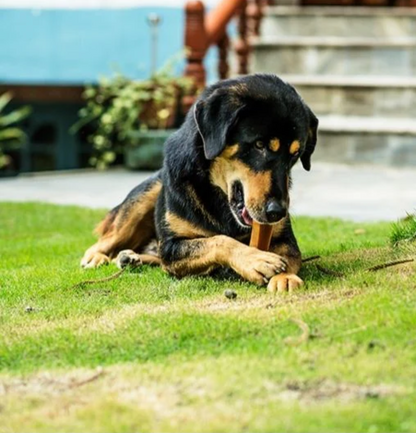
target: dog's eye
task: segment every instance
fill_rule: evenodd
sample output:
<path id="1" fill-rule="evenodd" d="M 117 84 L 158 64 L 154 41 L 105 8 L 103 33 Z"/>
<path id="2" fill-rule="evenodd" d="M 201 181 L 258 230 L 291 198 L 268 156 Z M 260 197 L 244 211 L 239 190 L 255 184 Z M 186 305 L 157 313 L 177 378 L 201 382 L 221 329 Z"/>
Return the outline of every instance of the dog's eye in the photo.
<path id="1" fill-rule="evenodd" d="M 259 140 L 255 142 L 254 145 L 256 148 L 261 150 L 265 148 L 265 146 L 263 142 Z"/>

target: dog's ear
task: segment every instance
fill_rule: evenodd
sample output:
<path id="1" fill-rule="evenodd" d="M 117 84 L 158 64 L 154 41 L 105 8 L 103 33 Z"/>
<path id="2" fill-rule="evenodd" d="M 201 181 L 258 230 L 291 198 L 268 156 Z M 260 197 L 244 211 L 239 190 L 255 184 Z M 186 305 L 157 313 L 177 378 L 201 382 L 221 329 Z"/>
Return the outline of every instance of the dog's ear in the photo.
<path id="1" fill-rule="evenodd" d="M 308 137 L 305 150 L 301 157 L 301 161 L 303 166 L 305 170 L 310 171 L 311 167 L 311 157 L 315 149 L 317 141 L 317 135 L 318 125 L 319 121 L 315 115 L 305 103 L 305 106 L 309 119 Z"/>
<path id="2" fill-rule="evenodd" d="M 221 91 L 223 89 L 218 89 L 206 99 L 199 100 L 194 106 L 194 117 L 197 127 L 199 133 L 202 138 L 205 156 L 209 161 L 218 156 L 225 149 L 228 134 L 230 130 L 236 123 L 238 119 L 238 115 L 244 105 L 234 98 L 230 98 L 230 95 Z"/>

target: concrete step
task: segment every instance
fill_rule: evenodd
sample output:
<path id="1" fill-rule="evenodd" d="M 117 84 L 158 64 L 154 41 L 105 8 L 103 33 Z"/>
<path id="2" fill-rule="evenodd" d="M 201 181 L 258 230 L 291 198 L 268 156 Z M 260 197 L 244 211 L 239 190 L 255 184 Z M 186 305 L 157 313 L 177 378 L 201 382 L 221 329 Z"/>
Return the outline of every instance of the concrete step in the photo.
<path id="1" fill-rule="evenodd" d="M 331 115 L 329 116 L 319 116 L 319 135 L 315 158 L 321 161 L 352 163 L 367 163 L 400 166 L 411 166 L 416 167 L 416 121 L 412 118 L 395 119 L 379 117 L 375 118 L 369 117 L 341 116 Z"/>
<path id="2" fill-rule="evenodd" d="M 388 77 L 350 76 L 315 76 L 289 75 L 280 77 L 294 86 L 303 98 L 313 109 L 315 113 L 322 115 L 337 114 L 335 115 L 360 116 L 403 117 L 416 117 L 416 77 Z"/>
<path id="3" fill-rule="evenodd" d="M 280 37 L 270 36 L 253 39 L 252 43 L 253 49 L 252 72 L 267 72 L 279 74 L 314 74 L 334 75 L 413 76 L 416 72 L 416 38 L 392 38 L 388 39 L 328 37 Z"/>
<path id="4" fill-rule="evenodd" d="M 277 6 L 268 8 L 262 23 L 261 34 L 266 37 L 271 35 L 283 37 L 292 36 L 317 36 L 370 37 L 376 38 L 381 37 L 403 37 L 416 35 L 416 8 L 395 8 L 363 7 L 312 7 L 290 6 Z"/>

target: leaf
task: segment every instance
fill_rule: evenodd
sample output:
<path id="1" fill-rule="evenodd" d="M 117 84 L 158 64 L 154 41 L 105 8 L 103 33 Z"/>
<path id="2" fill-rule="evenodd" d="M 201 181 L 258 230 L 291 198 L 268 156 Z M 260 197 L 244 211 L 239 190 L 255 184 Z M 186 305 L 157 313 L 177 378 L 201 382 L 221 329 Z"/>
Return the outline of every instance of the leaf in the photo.
<path id="1" fill-rule="evenodd" d="M 25 138 L 26 140 L 26 135 L 21 129 L 17 128 L 5 128 L 7 129 L 0 130 L 0 142 L 5 141 L 11 140 L 15 140 L 19 142 L 24 142 Z"/>
<path id="2" fill-rule="evenodd" d="M 0 116 L 0 127 L 4 126 L 8 126 L 15 123 L 19 122 L 29 116 L 32 111 L 32 108 L 28 106 L 25 106 L 15 110 L 8 114 L 3 116 Z"/>
<path id="3" fill-rule="evenodd" d="M 11 101 L 12 97 L 12 96 L 11 92 L 6 92 L 0 96 L 0 112 L 2 111 L 7 104 Z"/>
<path id="4" fill-rule="evenodd" d="M 99 117 L 99 114 L 94 113 L 96 114 L 89 113 L 82 117 L 74 124 L 69 128 L 69 133 L 74 134 L 79 131 L 82 127 L 93 121 Z"/>

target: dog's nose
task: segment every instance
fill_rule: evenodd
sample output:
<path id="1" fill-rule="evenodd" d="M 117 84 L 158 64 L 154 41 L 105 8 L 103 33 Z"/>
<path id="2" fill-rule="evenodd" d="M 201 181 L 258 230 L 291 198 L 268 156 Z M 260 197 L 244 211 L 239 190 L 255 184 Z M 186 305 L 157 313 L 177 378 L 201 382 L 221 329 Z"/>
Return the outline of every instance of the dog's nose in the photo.
<path id="1" fill-rule="evenodd" d="M 269 223 L 277 222 L 286 216 L 287 211 L 286 208 L 282 207 L 275 199 L 270 199 L 266 206 L 266 217 Z"/>

